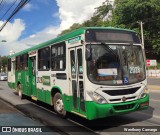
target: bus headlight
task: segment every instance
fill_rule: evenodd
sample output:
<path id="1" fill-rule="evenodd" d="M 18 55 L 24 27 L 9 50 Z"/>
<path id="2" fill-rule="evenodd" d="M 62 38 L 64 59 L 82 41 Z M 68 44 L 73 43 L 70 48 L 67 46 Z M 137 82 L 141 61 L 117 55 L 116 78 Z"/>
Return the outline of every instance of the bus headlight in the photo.
<path id="1" fill-rule="evenodd" d="M 99 104 L 104 104 L 108 102 L 100 95 L 94 92 L 90 92 L 92 91 L 88 92 L 88 94 L 92 99 L 94 101 Z"/>
<path id="2" fill-rule="evenodd" d="M 146 86 L 140 96 L 140 98 L 142 98 L 146 97 L 146 96 L 149 92 L 147 87 Z"/>

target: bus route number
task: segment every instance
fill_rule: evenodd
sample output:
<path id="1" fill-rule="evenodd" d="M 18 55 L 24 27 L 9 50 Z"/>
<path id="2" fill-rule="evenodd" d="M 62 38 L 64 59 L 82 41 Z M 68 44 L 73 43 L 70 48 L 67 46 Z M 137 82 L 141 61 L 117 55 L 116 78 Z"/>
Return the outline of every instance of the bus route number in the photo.
<path id="1" fill-rule="evenodd" d="M 140 67 L 138 66 L 136 67 L 129 67 L 129 71 L 131 75 L 132 74 L 140 73 Z"/>

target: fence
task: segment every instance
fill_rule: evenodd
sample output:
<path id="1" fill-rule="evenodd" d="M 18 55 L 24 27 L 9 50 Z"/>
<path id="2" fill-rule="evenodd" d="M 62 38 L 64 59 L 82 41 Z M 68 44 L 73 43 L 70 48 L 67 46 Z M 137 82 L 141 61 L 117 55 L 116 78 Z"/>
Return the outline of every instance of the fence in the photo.
<path id="1" fill-rule="evenodd" d="M 147 77 L 160 77 L 160 70 L 147 70 Z"/>

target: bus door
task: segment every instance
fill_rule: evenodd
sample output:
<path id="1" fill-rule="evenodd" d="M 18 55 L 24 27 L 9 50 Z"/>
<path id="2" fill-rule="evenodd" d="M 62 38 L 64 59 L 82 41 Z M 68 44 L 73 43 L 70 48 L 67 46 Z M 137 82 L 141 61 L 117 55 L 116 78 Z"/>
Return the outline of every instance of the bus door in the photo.
<path id="1" fill-rule="evenodd" d="M 37 96 L 36 85 L 36 56 L 32 56 L 34 57 L 29 57 L 29 64 L 30 62 L 29 67 L 29 76 L 30 88 L 31 92 L 30 90 L 30 95 L 36 97 Z"/>
<path id="2" fill-rule="evenodd" d="M 83 114 L 85 114 L 85 107 L 84 90 L 84 85 L 83 68 L 84 70 L 83 63 L 83 56 L 84 56 L 83 52 L 83 48 L 81 47 L 76 47 L 74 48 L 70 48 L 69 51 L 69 69 L 70 75 L 69 73 L 70 77 L 69 75 L 70 83 L 70 92 L 72 96 L 72 104 L 71 102 L 72 109 L 75 113 L 77 112 Z"/>

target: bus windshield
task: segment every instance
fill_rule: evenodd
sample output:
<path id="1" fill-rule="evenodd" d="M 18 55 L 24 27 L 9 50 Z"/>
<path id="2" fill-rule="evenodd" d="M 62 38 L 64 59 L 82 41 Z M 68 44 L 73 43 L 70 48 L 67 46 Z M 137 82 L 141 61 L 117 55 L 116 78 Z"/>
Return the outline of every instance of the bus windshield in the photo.
<path id="1" fill-rule="evenodd" d="M 92 44 L 88 45 L 87 44 L 86 50 L 87 70 L 87 74 L 90 81 L 96 84 L 105 85 L 124 85 L 136 83 L 145 79 L 146 75 L 145 74 L 145 65 L 142 51 L 141 46 L 129 45 L 115 45 L 109 44 L 111 45 L 105 44 Z"/>

